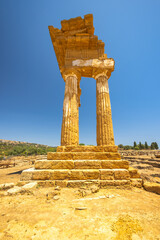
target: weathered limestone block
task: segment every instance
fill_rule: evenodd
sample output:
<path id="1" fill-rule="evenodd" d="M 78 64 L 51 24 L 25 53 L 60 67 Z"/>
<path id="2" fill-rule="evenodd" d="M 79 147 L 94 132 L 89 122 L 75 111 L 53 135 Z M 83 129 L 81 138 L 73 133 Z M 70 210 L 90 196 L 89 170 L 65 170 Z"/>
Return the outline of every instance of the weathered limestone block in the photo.
<path id="1" fill-rule="evenodd" d="M 99 180 L 88 180 L 90 181 L 86 180 L 69 180 L 67 184 L 67 187 L 72 188 L 86 187 L 92 185 L 98 185 L 98 187 L 100 183 Z"/>
<path id="2" fill-rule="evenodd" d="M 109 93 L 108 80 L 108 76 L 104 73 L 100 73 L 102 74 L 98 74 L 95 76 L 96 82 L 96 98 L 97 104 L 96 102 L 97 108 L 97 145 L 114 145 L 114 139 L 112 122 L 111 109 L 110 98 Z"/>
<path id="3" fill-rule="evenodd" d="M 69 170 L 52 170 L 50 173 L 50 180 L 62 180 L 70 178 L 69 177 Z"/>
<path id="4" fill-rule="evenodd" d="M 72 160 L 73 159 L 72 155 L 73 154 L 68 152 L 66 153 L 59 153 L 55 152 L 57 153 L 52 152 L 48 152 L 47 155 L 47 159 L 50 160 Z"/>
<path id="5" fill-rule="evenodd" d="M 22 186 L 22 190 L 23 189 L 27 190 L 35 188 L 37 186 L 37 182 L 35 181 L 36 182 L 32 182 L 25 184 L 26 185 Z"/>
<path id="6" fill-rule="evenodd" d="M 130 179 L 129 171 L 125 169 L 114 169 L 114 176 L 115 180 L 119 180 L 123 179 L 126 180 Z"/>
<path id="7" fill-rule="evenodd" d="M 138 170 L 131 167 L 129 169 L 130 178 L 140 178 L 140 173 L 139 175 Z"/>
<path id="8" fill-rule="evenodd" d="M 141 188 L 143 183 L 142 179 L 140 178 L 132 178 L 130 180 L 131 182 L 131 186 Z"/>
<path id="9" fill-rule="evenodd" d="M 55 181 L 51 180 L 43 180 L 45 181 L 41 180 L 43 181 L 39 180 L 41 181 L 37 181 L 38 186 L 49 188 L 47 187 L 54 187 L 55 185 Z"/>
<path id="10" fill-rule="evenodd" d="M 125 160 L 114 160 L 110 161 L 106 160 L 101 160 L 101 167 L 104 169 L 128 169 L 129 167 L 129 162 Z"/>
<path id="11" fill-rule="evenodd" d="M 7 191 L 7 195 L 15 195 L 22 192 L 23 190 L 21 187 L 15 186 L 14 187 L 8 190 Z"/>
<path id="12" fill-rule="evenodd" d="M 75 159 L 74 164 L 75 169 L 100 169 L 101 167 L 101 161 L 99 160 L 76 160 Z"/>
<path id="13" fill-rule="evenodd" d="M 117 187 L 123 187 L 127 188 L 125 187 L 130 187 L 130 180 L 101 180 L 100 183 L 100 188 L 106 188 L 114 186 Z"/>
<path id="14" fill-rule="evenodd" d="M 86 169 L 88 170 L 83 170 L 83 172 L 85 179 L 92 179 L 93 180 L 101 178 L 100 177 L 100 175 L 99 170 Z"/>
<path id="15" fill-rule="evenodd" d="M 35 180 L 49 180 L 50 178 L 50 171 L 48 170 L 35 170 L 37 171 L 33 171 L 32 175 L 32 179 Z"/>
<path id="16" fill-rule="evenodd" d="M 82 180 L 91 179 L 95 180 L 93 179 L 98 179 L 99 177 L 99 170 L 90 170 L 92 169 L 88 170 L 89 169 L 85 170 L 80 170 L 76 169 L 78 170 L 70 170 L 70 174 L 69 179 L 72 180 Z"/>
<path id="17" fill-rule="evenodd" d="M 74 161 L 70 160 L 64 160 L 66 161 L 62 160 L 37 160 L 35 163 L 35 169 L 73 169 L 74 167 Z"/>
<path id="18" fill-rule="evenodd" d="M 4 190 L 9 189 L 13 187 L 14 187 L 14 183 L 3 183 L 5 184 L 0 184 L 0 190 Z"/>
<path id="19" fill-rule="evenodd" d="M 113 170 L 103 169 L 104 170 L 100 170 L 100 179 L 103 180 L 114 180 L 114 171 Z"/>
<path id="20" fill-rule="evenodd" d="M 66 180 L 55 180 L 55 185 L 63 188 L 66 188 L 67 186 L 68 181 Z"/>
<path id="21" fill-rule="evenodd" d="M 151 192 L 155 193 L 160 194 L 160 184 L 158 183 L 144 182 L 143 186 L 145 190 Z"/>
<path id="22" fill-rule="evenodd" d="M 34 169 L 26 169 L 28 170 L 24 170 L 21 175 L 21 181 L 27 181 L 32 179 L 32 170 Z"/>

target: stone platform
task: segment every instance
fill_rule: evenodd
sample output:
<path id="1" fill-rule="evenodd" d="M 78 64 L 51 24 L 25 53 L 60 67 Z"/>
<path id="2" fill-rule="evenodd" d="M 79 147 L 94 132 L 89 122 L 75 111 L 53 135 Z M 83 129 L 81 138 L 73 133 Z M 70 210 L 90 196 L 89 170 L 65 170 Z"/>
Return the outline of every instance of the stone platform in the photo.
<path id="1" fill-rule="evenodd" d="M 55 185 L 63 187 L 78 187 L 83 186 L 89 184 L 95 184 L 102 188 L 114 186 L 119 187 L 128 187 L 131 185 L 141 187 L 142 181 L 136 169 L 129 169 L 129 163 L 125 160 L 121 160 L 120 154 L 117 151 L 117 146 L 78 146 L 76 147 L 70 146 L 66 147 L 58 147 L 56 153 L 47 153 L 47 160 L 36 160 L 35 163 L 34 168 L 23 171 L 21 177 L 21 181 L 26 181 L 35 180 L 40 182 L 40 184 L 49 183 L 52 185 Z M 106 150 L 110 150 L 110 152 L 106 152 Z"/>

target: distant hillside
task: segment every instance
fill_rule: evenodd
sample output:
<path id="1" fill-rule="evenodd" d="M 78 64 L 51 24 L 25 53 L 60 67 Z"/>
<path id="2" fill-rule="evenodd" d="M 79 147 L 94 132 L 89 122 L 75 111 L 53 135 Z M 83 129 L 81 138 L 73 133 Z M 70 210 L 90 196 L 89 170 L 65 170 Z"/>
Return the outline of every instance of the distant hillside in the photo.
<path id="1" fill-rule="evenodd" d="M 48 153 L 46 152 L 54 152 L 56 151 L 56 147 L 53 147 L 46 145 L 34 143 L 23 142 L 19 141 L 13 141 L 0 139 L 0 160 L 6 157 L 11 156 L 21 156 L 38 155 L 44 155 Z"/>

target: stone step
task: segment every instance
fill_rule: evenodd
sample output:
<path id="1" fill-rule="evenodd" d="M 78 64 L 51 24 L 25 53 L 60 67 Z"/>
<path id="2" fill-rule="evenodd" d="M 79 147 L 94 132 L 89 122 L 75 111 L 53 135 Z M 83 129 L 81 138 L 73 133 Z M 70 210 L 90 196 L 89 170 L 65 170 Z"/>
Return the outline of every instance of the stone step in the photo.
<path id="1" fill-rule="evenodd" d="M 131 185 L 131 186 L 141 188 L 143 184 L 143 180 L 140 178 L 132 178 L 130 179 Z"/>
<path id="2" fill-rule="evenodd" d="M 35 163 L 35 169 L 128 169 L 129 167 L 129 162 L 125 160 L 36 160 Z"/>
<path id="3" fill-rule="evenodd" d="M 21 179 L 22 181 L 33 180 L 88 180 L 88 179 L 92 180 L 96 180 L 100 179 L 101 180 L 130 180 L 130 175 L 128 170 L 126 169 L 68 169 L 58 170 L 60 169 L 55 170 L 51 170 L 45 169 L 41 170 L 33 169 L 27 169 L 29 170 L 24 170 L 21 175 Z"/>
<path id="4" fill-rule="evenodd" d="M 138 170 L 132 167 L 129 167 L 129 173 L 131 178 L 140 178 L 140 173 L 139 175 Z"/>
<path id="5" fill-rule="evenodd" d="M 85 160 L 116 160 L 120 160 L 121 158 L 120 154 L 117 152 L 49 152 L 47 155 L 47 159 L 50 160 L 80 160 L 78 159 Z"/>
<path id="6" fill-rule="evenodd" d="M 72 188 L 89 187 L 95 185 L 99 187 L 100 188 L 109 188 L 114 187 L 123 188 L 127 188 L 131 186 L 131 181 L 129 180 L 44 180 L 32 180 L 33 182 L 36 181 L 38 185 L 39 186 L 46 187 L 50 187 L 59 186 L 63 188 L 68 187 Z M 27 181 L 21 181 L 21 183 L 25 184 L 29 182 Z"/>
<path id="7" fill-rule="evenodd" d="M 106 145 L 102 146 L 82 146 L 78 145 L 80 146 L 58 146 L 57 148 L 57 152 L 117 152 L 118 150 L 118 146 L 107 145 L 105 146 Z"/>

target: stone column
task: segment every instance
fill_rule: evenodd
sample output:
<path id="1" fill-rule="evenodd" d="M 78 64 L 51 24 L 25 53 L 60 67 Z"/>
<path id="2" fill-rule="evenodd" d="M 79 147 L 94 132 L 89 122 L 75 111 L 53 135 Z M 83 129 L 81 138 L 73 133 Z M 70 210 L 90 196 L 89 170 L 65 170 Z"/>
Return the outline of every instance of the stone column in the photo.
<path id="1" fill-rule="evenodd" d="M 63 76 L 65 83 L 65 93 L 63 105 L 63 117 L 61 133 L 61 144 L 62 146 L 73 145 L 78 145 L 79 143 L 79 104 L 80 106 L 79 99 L 79 91 L 80 91 L 78 87 L 79 85 L 79 80 L 77 75 L 72 73 L 70 74 L 66 74 L 68 75 L 63 74 Z"/>
<path id="2" fill-rule="evenodd" d="M 96 96 L 97 116 L 97 144 L 98 146 L 105 145 L 114 145 L 114 138 L 113 129 L 111 112 L 111 108 L 109 92 L 108 81 L 108 77 L 106 73 L 100 73 L 95 76 L 96 82 Z"/>

